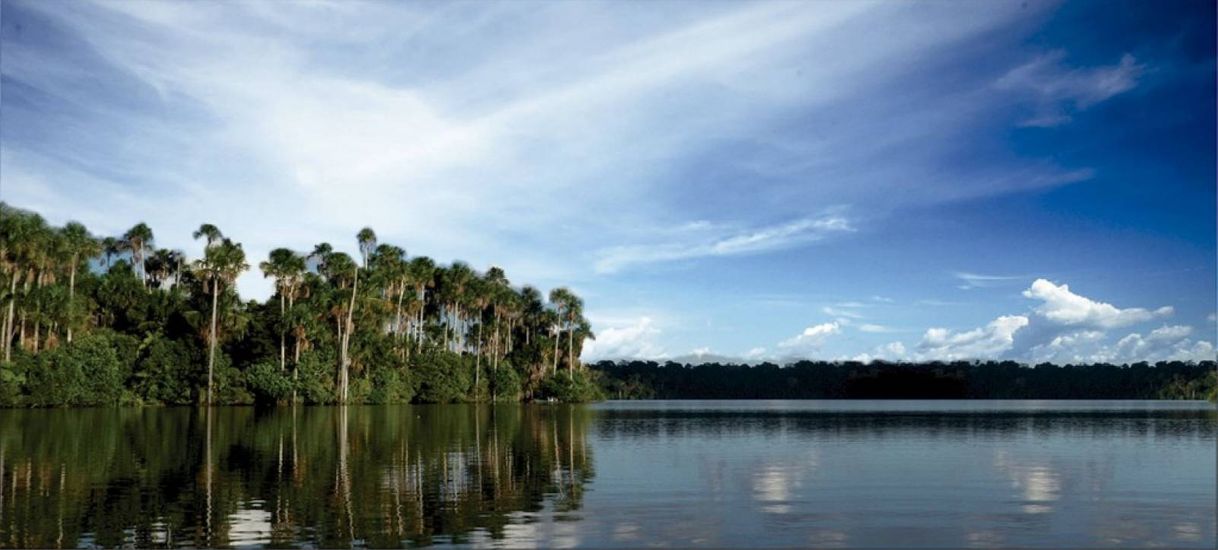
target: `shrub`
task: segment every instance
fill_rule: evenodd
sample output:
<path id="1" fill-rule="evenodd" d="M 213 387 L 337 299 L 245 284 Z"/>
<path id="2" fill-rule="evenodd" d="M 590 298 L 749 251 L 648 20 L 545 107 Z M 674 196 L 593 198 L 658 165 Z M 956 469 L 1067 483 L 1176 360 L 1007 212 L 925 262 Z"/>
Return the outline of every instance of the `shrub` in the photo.
<path id="1" fill-rule="evenodd" d="M 313 351 L 302 353 L 298 366 L 299 372 L 296 386 L 299 399 L 311 404 L 327 404 L 336 402 L 334 370 L 335 358 L 331 355 Z"/>
<path id="2" fill-rule="evenodd" d="M 275 403 L 290 398 L 293 386 L 290 374 L 280 369 L 279 365 L 266 362 L 259 362 L 245 372 L 245 381 L 248 389 L 253 395 L 256 403 Z"/>
<path id="3" fill-rule="evenodd" d="M 595 371 L 581 370 L 571 374 L 565 373 L 559 373 L 544 380 L 541 385 L 541 398 L 553 398 L 563 402 L 585 402 L 603 400 L 604 396 L 595 380 L 596 376 Z"/>
<path id="4" fill-rule="evenodd" d="M 191 345 L 157 335 L 146 341 L 140 358 L 131 376 L 130 385 L 140 399 L 167 404 L 190 404 L 193 390 L 206 382 L 205 378 L 199 381 L 199 359 L 193 355 Z"/>
<path id="5" fill-rule="evenodd" d="M 407 403 L 413 398 L 415 393 L 411 381 L 410 373 L 393 368 L 380 368 L 373 373 L 371 381 L 371 389 L 365 401 L 372 404 L 395 403 Z"/>
<path id="6" fill-rule="evenodd" d="M 467 398 L 470 387 L 474 362 L 471 358 L 448 353 L 430 353 L 412 358 L 412 370 L 420 379 L 416 401 L 427 403 L 446 403 L 463 401 Z"/>
<path id="7" fill-rule="evenodd" d="M 30 404 L 45 406 L 118 404 L 124 400 L 124 369 L 110 335 L 103 333 L 83 336 L 72 343 L 38 355 L 36 364 L 26 372 Z"/>
<path id="8" fill-rule="evenodd" d="M 488 374 L 487 378 L 491 395 L 496 400 L 517 400 L 521 392 L 521 381 L 519 376 L 515 369 L 509 364 L 503 362 L 496 368 L 491 370 Z"/>

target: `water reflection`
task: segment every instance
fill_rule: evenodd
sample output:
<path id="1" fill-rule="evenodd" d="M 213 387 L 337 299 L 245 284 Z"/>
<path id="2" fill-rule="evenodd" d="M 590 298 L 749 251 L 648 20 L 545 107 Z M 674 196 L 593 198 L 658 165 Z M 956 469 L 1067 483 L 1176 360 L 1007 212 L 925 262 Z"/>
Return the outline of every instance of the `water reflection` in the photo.
<path id="1" fill-rule="evenodd" d="M 1217 415 L 1211 406 L 1153 408 L 1146 404 L 1056 405 L 1007 404 L 984 410 L 960 403 L 737 403 L 604 403 L 591 407 L 501 405 L 395 406 L 258 410 L 250 408 L 0 411 L 0 547 L 134 546 L 139 547 L 226 546 L 394 547 L 449 543 L 501 547 L 640 546 L 933 547 L 1214 546 Z"/>
<path id="2" fill-rule="evenodd" d="M 134 545 L 140 547 L 259 545 L 370 546 L 381 547 L 469 541 L 476 532 L 492 541 L 507 538 L 525 515 L 547 510 L 559 516 L 578 511 L 593 470 L 586 443 L 588 411 L 566 407 L 415 407 L 286 408 L 266 412 L 247 408 L 135 410 L 9 411 L 0 416 L 0 547 L 54 547 Z"/>

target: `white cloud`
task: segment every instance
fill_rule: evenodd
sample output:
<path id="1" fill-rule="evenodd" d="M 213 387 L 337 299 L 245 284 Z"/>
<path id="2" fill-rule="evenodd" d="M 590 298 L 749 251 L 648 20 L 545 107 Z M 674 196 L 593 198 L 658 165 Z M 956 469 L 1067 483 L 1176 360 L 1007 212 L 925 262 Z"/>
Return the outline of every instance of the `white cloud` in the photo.
<path id="1" fill-rule="evenodd" d="M 995 84 L 997 88 L 1029 95 L 1034 106 L 1031 113 L 1021 122 L 1021 126 L 1042 127 L 1058 126 L 1070 121 L 1072 113 L 1085 110 L 1096 104 L 1133 89 L 1146 68 L 1131 55 L 1125 53 L 1116 65 L 1087 68 L 1067 68 L 1063 66 L 1065 52 L 1053 51 L 1013 69 L 997 80 Z"/>
<path id="2" fill-rule="evenodd" d="M 1133 361 L 1138 360 L 1152 361 L 1165 360 L 1215 360 L 1214 346 L 1208 341 L 1193 341 L 1189 337 L 1192 333 L 1192 328 L 1187 326 L 1174 325 L 1172 326 L 1163 326 L 1153 330 L 1145 336 L 1139 333 L 1132 333 L 1119 340 L 1111 354 L 1117 360 Z"/>
<path id="3" fill-rule="evenodd" d="M 1010 283 L 1010 282 L 1025 278 L 1021 276 L 995 275 L 978 274 L 966 272 L 956 272 L 952 274 L 963 282 L 958 287 L 963 290 L 966 290 L 974 288 L 987 287 Z"/>
<path id="4" fill-rule="evenodd" d="M 1195 341 L 1190 338 L 1193 332 L 1192 327 L 1179 325 L 1164 326 L 1151 330 L 1148 334 L 1131 333 L 1114 343 L 1108 343 L 1105 332 L 1094 330 L 1077 331 L 1055 337 L 1052 341 L 1032 348 L 1031 356 L 1034 361 L 1046 361 L 1059 364 L 1104 362 L 1125 363 L 1141 361 L 1182 360 L 1194 361 L 1215 360 L 1214 347 L 1209 341 Z"/>
<path id="5" fill-rule="evenodd" d="M 828 306 L 824 306 L 821 311 L 827 315 L 834 317 L 849 319 L 853 319 L 855 320 L 864 318 L 864 316 L 854 311 L 851 311 L 847 309 L 841 309 Z"/>
<path id="6" fill-rule="evenodd" d="M 857 328 L 861 331 L 869 333 L 885 333 L 894 332 L 894 329 L 883 325 L 870 323 L 859 324 Z"/>
<path id="7" fill-rule="evenodd" d="M 787 356 L 796 357 L 819 351 L 829 337 L 841 333 L 841 324 L 837 320 L 807 327 L 802 333 L 779 343 L 778 347 L 786 351 Z"/>
<path id="8" fill-rule="evenodd" d="M 846 218 L 838 215 L 830 215 L 814 218 L 806 218 L 783 224 L 724 234 L 717 234 L 697 239 L 612 247 L 601 250 L 595 266 L 598 273 L 612 273 L 635 265 L 693 259 L 707 257 L 730 256 L 778 250 L 822 240 L 832 234 L 853 231 L 854 229 Z"/>
<path id="9" fill-rule="evenodd" d="M 1014 334 L 1029 323 L 1029 318 L 1019 315 L 1009 315 L 999 317 L 985 326 L 964 332 L 956 332 L 943 328 L 934 328 L 928 329 L 918 347 L 920 356 L 924 358 L 949 360 L 962 359 L 978 359 L 995 357 L 1011 349 L 1014 339 Z"/>
<path id="10" fill-rule="evenodd" d="M 896 361 L 902 360 L 907 358 L 907 350 L 905 346 L 902 342 L 896 341 L 878 346 L 869 353 L 861 353 L 851 358 L 852 360 L 867 363 L 875 360 Z"/>
<path id="11" fill-rule="evenodd" d="M 651 317 L 644 316 L 627 322 L 595 330 L 596 339 L 585 343 L 581 356 L 583 360 L 591 361 L 605 359 L 661 359 L 668 356 L 658 341 L 662 332 L 654 323 Z"/>
<path id="12" fill-rule="evenodd" d="M 763 359 L 766 355 L 766 348 L 762 347 L 754 347 L 744 354 L 745 359 L 754 360 Z"/>
<path id="13" fill-rule="evenodd" d="M 1024 297 L 1041 300 L 1043 304 L 1035 308 L 1035 312 L 1053 323 L 1069 326 L 1088 326 L 1106 329 L 1127 326 L 1159 317 L 1168 316 L 1173 313 L 1173 308 L 1165 306 L 1152 311 L 1141 308 L 1133 308 L 1121 309 L 1107 303 L 1095 301 L 1071 292 L 1067 284 L 1057 285 L 1045 279 L 1038 279 L 1023 293 Z"/>

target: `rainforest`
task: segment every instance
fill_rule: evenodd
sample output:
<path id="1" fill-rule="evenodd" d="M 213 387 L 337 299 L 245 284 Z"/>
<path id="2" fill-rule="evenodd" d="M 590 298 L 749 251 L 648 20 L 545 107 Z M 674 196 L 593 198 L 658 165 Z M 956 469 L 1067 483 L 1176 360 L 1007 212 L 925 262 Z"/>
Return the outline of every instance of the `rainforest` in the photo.
<path id="1" fill-rule="evenodd" d="M 299 403 L 371 403 L 545 400 L 584 401 L 599 398 L 599 390 L 578 359 L 585 340 L 594 337 L 583 314 L 583 300 L 565 287 L 545 293 L 529 285 L 513 286 L 502 269 L 493 266 L 481 273 L 461 262 L 441 266 L 426 256 L 408 256 L 402 248 L 379 241 L 370 227 L 356 233 L 360 257 L 354 258 L 323 242 L 305 253 L 278 247 L 262 259 L 247 257 L 240 242 L 208 223 L 193 233 L 200 246 L 193 260 L 185 251 L 157 248 L 154 230 L 140 222 L 121 235 L 97 237 L 79 222 L 53 228 L 38 214 L 0 204 L 0 269 L 3 279 L 3 355 L 0 364 L 0 404 L 7 406 L 50 406 Z M 253 268 L 274 281 L 275 294 L 265 302 L 241 299 L 235 284 L 237 277 Z"/>

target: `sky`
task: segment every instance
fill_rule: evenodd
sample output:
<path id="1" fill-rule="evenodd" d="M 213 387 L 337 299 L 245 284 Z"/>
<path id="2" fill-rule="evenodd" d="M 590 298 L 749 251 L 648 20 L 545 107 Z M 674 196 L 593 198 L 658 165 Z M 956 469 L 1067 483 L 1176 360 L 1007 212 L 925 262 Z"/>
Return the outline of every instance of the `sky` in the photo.
<path id="1" fill-rule="evenodd" d="M 324 241 L 355 254 L 355 233 L 365 225 L 412 255 L 504 268 L 515 285 L 568 286 L 582 297 L 597 339 L 586 346 L 583 359 L 1006 359 L 1051 363 L 1216 358 L 1215 9 L 1213 2 L 545 2 L 35 2 L 4 0 L 0 4 L 0 201 L 41 213 L 54 224 L 78 219 L 99 235 L 115 235 L 142 220 L 154 229 L 157 246 L 201 253 L 190 233 L 203 222 L 216 224 L 256 261 L 279 245 L 305 251 Z M 238 280 L 243 296 L 266 298 L 272 285 L 255 269 Z"/>

